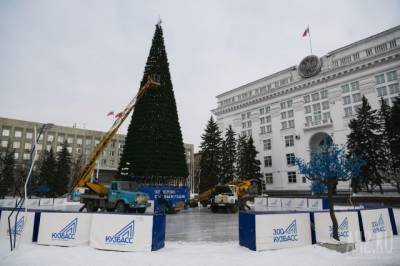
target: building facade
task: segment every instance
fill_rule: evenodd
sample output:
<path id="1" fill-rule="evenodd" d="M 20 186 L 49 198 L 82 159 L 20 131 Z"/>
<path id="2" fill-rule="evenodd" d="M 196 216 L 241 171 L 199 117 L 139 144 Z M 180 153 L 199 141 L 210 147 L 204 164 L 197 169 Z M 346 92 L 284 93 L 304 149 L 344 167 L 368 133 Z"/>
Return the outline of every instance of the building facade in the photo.
<path id="1" fill-rule="evenodd" d="M 361 105 L 362 96 L 366 96 L 373 109 L 379 109 L 381 97 L 390 104 L 399 93 L 400 63 L 400 26 L 388 30 L 330 52 L 322 57 L 318 57 L 314 55 L 306 56 L 299 64 L 226 92 L 217 96 L 218 107 L 211 111 L 216 117 L 219 128 L 224 131 L 230 124 L 236 133 L 250 136 L 254 139 L 267 191 L 299 191 L 309 190 L 310 181 L 299 175 L 298 170 L 294 163 L 294 158 L 299 157 L 309 161 L 311 150 L 318 147 L 326 137 L 331 138 L 335 144 L 345 144 L 349 133 L 348 123 L 355 117 L 357 110 Z M 339 189 L 349 189 L 348 182 L 339 184 Z"/>
<path id="2" fill-rule="evenodd" d="M 68 150 L 74 159 L 80 158 L 85 159 L 92 153 L 94 149 L 106 132 L 54 125 L 53 125 L 41 135 L 37 147 L 38 153 L 37 158 L 40 159 L 41 151 L 53 149 L 54 153 L 60 151 L 65 140 L 68 145 Z M 4 151 L 8 147 L 13 148 L 15 157 L 17 163 L 22 164 L 31 161 L 30 153 L 34 142 L 34 128 L 41 129 L 42 123 L 0 117 L 0 149 Z M 121 134 L 116 134 L 103 153 L 98 163 L 99 173 L 99 178 L 100 182 L 107 182 L 117 173 L 120 157 L 122 153 L 125 141 L 125 135 Z M 188 182 L 190 185 L 192 179 L 194 166 L 194 148 L 192 144 L 184 144 L 189 173 Z"/>

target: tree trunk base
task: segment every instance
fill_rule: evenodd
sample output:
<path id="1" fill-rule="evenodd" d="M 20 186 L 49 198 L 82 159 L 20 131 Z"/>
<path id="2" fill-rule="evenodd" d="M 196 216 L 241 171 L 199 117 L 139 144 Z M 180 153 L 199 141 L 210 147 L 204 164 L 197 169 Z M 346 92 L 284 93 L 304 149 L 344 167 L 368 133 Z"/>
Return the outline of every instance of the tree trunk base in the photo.
<path id="1" fill-rule="evenodd" d="M 344 243 L 339 242 L 335 243 L 319 243 L 317 244 L 321 246 L 337 252 L 344 253 L 350 252 L 353 250 L 355 250 L 355 243 Z"/>

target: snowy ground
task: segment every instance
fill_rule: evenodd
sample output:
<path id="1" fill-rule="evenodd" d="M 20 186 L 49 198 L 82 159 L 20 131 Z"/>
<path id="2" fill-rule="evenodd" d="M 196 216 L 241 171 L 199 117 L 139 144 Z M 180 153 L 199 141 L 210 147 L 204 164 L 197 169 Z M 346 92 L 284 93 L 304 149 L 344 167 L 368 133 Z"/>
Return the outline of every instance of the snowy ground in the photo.
<path id="1" fill-rule="evenodd" d="M 289 265 L 304 266 L 315 265 L 348 265 L 355 266 L 400 265 L 400 238 L 396 237 L 388 241 L 374 241 L 358 244 L 356 250 L 347 254 L 338 253 L 315 245 L 298 248 L 270 251 L 255 252 L 239 246 L 237 242 L 218 243 L 214 242 L 179 242 L 167 241 L 165 248 L 159 251 L 150 253 L 140 252 L 125 252 L 103 251 L 87 247 L 61 247 L 32 245 L 23 245 L 17 250 L 10 254 L 6 241 L 0 241 L 0 265 L 16 265 L 21 266 L 26 265 L 33 266 L 54 265 L 61 266 L 116 265 L 172 265 L 176 266 L 185 265 L 221 265 L 278 265 L 282 266 Z"/>
<path id="2" fill-rule="evenodd" d="M 363 265 L 400 265 L 400 237 L 358 244 L 355 251 L 345 254 L 338 253 L 316 245 L 312 245 L 304 247 L 271 251 L 254 252 L 238 245 L 238 219 L 237 214 L 212 214 L 210 210 L 204 208 L 185 211 L 177 215 L 167 215 L 167 227 L 165 248 L 155 252 L 120 252 L 96 250 L 90 247 L 69 247 L 42 246 L 36 244 L 22 245 L 15 251 L 10 253 L 8 240 L 0 240 L 0 265 L 36 265 L 40 266 L 53 265 L 65 266 L 90 265 L 116 265 L 171 265 L 175 266 L 186 265 L 216 265 L 220 266 L 227 265 L 231 266 L 236 265 L 294 265 L 298 266 L 307 265 L 349 265 L 354 266 Z"/>

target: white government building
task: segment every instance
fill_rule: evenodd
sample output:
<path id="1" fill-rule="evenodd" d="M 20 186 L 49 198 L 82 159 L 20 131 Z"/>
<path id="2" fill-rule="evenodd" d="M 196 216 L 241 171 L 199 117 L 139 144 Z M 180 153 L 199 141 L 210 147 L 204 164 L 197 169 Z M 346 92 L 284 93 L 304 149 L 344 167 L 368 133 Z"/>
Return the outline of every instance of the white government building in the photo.
<path id="1" fill-rule="evenodd" d="M 348 125 L 350 120 L 354 118 L 361 101 L 362 95 L 366 96 L 373 109 L 379 109 L 381 96 L 390 104 L 399 93 L 400 61 L 400 25 L 385 31 L 335 50 L 321 57 L 313 55 L 306 56 L 299 64 L 231 90 L 217 96 L 218 107 L 212 111 L 216 117 L 219 128 L 224 132 L 230 124 L 236 133 L 249 135 L 253 137 L 261 164 L 261 171 L 265 179 L 266 191 L 304 191 L 310 189 L 310 181 L 299 175 L 298 170 L 294 163 L 294 157 L 301 157 L 308 161 L 310 157 L 310 151 L 319 145 L 326 136 L 330 136 L 335 144 L 345 144 L 349 133 Z M 338 189 L 349 190 L 349 183 L 340 183 Z"/>

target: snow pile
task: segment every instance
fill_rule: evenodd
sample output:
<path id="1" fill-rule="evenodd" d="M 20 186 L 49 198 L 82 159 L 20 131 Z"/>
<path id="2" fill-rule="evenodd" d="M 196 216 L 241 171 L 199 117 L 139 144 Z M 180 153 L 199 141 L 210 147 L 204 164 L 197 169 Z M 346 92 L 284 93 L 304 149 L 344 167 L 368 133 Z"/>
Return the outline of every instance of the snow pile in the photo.
<path id="1" fill-rule="evenodd" d="M 8 241 L 0 241 L 0 265 L 27 265 L 31 266 L 56 265 L 60 266 L 97 265 L 172 265 L 176 266 L 185 265 L 257 265 L 295 265 L 299 266 L 306 265 L 344 265 L 359 266 L 394 265 L 400 265 L 400 237 L 395 237 L 390 239 L 359 243 L 353 252 L 345 254 L 335 252 L 316 245 L 304 247 L 271 251 L 255 252 L 239 246 L 237 242 L 218 243 L 214 242 L 166 242 L 166 248 L 156 252 L 119 252 L 98 250 L 88 247 L 70 247 L 40 246 L 35 244 L 21 245 L 19 249 L 10 254 Z"/>

